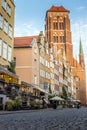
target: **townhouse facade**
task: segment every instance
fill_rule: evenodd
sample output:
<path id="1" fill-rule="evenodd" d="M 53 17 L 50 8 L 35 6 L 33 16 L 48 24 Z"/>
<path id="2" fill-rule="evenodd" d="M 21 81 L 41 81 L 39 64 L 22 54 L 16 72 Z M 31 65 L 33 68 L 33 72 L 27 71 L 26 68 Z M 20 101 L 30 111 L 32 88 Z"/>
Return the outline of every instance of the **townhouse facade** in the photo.
<path id="1" fill-rule="evenodd" d="M 39 79 L 40 81 L 39 76 L 39 51 L 37 43 L 38 36 L 28 36 L 24 37 L 16 37 L 14 40 L 14 55 L 16 62 L 16 72 L 18 76 L 19 74 L 21 81 L 23 81 L 30 84 L 34 86 L 36 85 L 38 89 L 39 87 L 39 81 L 40 83 Z M 31 92 L 32 90 L 34 94 L 37 95 L 38 90 L 37 93 L 34 89 L 34 88 L 31 87 Z"/>
<path id="2" fill-rule="evenodd" d="M 27 36 L 25 37 L 16 37 L 14 40 L 14 55 L 16 62 L 16 72 L 19 76 L 20 75 L 21 80 L 22 80 L 29 83 L 38 85 L 39 87 L 39 52 L 37 42 L 37 38 L 39 37 Z"/>
<path id="3" fill-rule="evenodd" d="M 48 49 L 45 39 L 45 35 L 44 37 L 42 30 L 39 35 L 39 44 L 38 45 L 39 49 L 40 61 L 39 59 L 40 67 L 40 76 L 39 74 L 40 78 L 40 87 L 48 92 L 49 92 L 50 80 L 50 62 L 49 51 L 49 47 Z"/>

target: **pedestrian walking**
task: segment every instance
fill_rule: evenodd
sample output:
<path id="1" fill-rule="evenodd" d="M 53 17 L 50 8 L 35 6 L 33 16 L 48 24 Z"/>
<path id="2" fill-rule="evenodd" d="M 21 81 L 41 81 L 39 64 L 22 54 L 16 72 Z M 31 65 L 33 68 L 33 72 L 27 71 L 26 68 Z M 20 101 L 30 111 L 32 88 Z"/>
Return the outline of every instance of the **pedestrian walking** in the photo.
<path id="1" fill-rule="evenodd" d="M 44 110 L 45 107 L 45 103 L 46 105 L 45 100 L 45 98 L 44 97 L 42 98 L 43 104 L 42 102 L 43 108 Z"/>
<path id="2" fill-rule="evenodd" d="M 56 101 L 54 101 L 53 106 L 54 109 L 58 108 L 57 107 Z"/>
<path id="3" fill-rule="evenodd" d="M 80 104 L 78 102 L 77 107 L 78 110 L 80 108 Z"/>

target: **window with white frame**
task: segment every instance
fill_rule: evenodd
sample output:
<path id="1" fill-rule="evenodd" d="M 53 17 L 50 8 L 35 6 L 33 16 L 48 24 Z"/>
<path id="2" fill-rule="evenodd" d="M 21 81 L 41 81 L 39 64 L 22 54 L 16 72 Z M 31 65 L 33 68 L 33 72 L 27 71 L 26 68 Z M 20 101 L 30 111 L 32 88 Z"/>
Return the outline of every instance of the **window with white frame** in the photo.
<path id="1" fill-rule="evenodd" d="M 7 33 L 8 33 L 8 24 L 7 20 L 4 19 L 4 32 Z"/>
<path id="2" fill-rule="evenodd" d="M 12 38 L 12 27 L 13 26 L 9 25 L 8 35 Z"/>
<path id="3" fill-rule="evenodd" d="M 52 67 L 52 62 L 50 62 L 50 67 Z"/>
<path id="4" fill-rule="evenodd" d="M 47 66 L 47 59 L 45 62 L 45 66 Z"/>
<path id="5" fill-rule="evenodd" d="M 47 60 L 47 67 L 49 67 L 49 62 Z"/>
<path id="6" fill-rule="evenodd" d="M 0 39 L 0 57 L 2 54 L 2 39 Z"/>
<path id="7" fill-rule="evenodd" d="M 6 11 L 6 0 L 2 0 L 2 6 Z"/>
<path id="8" fill-rule="evenodd" d="M 1 14 L 0 15 L 0 26 L 1 30 L 2 28 L 3 23 L 2 25 L 3 22 L 3 18 Z"/>
<path id="9" fill-rule="evenodd" d="M 7 11 L 8 15 L 12 16 L 11 15 L 11 8 L 7 3 Z"/>
<path id="10" fill-rule="evenodd" d="M 54 79 L 54 75 L 55 74 L 51 73 L 50 74 L 51 79 Z"/>
<path id="11" fill-rule="evenodd" d="M 50 79 L 50 75 L 47 71 L 46 73 L 46 78 L 49 79 Z"/>
<path id="12" fill-rule="evenodd" d="M 48 78 L 48 73 L 46 71 L 46 78 Z"/>
<path id="13" fill-rule="evenodd" d="M 9 45 L 8 47 L 8 61 L 11 62 L 12 50 L 12 49 Z"/>
<path id="14" fill-rule="evenodd" d="M 43 56 L 42 58 L 42 63 L 44 66 L 44 61 L 45 63 Z"/>
<path id="15" fill-rule="evenodd" d="M 48 69 L 50 67 L 50 63 L 48 61 Z"/>
<path id="16" fill-rule="evenodd" d="M 6 59 L 7 59 L 7 45 L 4 41 L 3 46 L 3 58 Z"/>
<path id="17" fill-rule="evenodd" d="M 40 76 L 45 77 L 45 71 L 41 69 L 40 70 Z"/>
<path id="18" fill-rule="evenodd" d="M 48 54 L 49 53 L 47 48 L 46 50 L 46 54 Z"/>
<path id="19" fill-rule="evenodd" d="M 50 67 L 54 68 L 54 65 L 51 61 L 50 63 Z"/>

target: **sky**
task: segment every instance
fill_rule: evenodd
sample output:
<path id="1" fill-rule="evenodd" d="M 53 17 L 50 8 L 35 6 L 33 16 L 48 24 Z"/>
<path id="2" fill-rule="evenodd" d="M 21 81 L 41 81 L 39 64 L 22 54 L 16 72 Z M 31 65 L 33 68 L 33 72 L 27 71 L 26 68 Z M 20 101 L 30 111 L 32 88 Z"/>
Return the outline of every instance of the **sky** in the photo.
<path id="1" fill-rule="evenodd" d="M 40 31 L 43 31 L 44 33 L 45 18 L 46 12 L 50 7 L 54 5 L 55 6 L 61 6 L 61 5 L 65 7 L 66 9 L 70 10 L 70 15 L 69 13 L 70 18 L 71 28 L 72 35 L 72 39 L 73 49 L 74 57 L 78 59 L 79 50 L 79 46 L 80 36 L 81 38 L 81 39 L 83 47 L 85 61 L 86 67 L 86 71 L 87 69 L 87 0 L 30 0 L 32 1 L 26 0 L 14 0 L 15 6 L 15 34 L 14 32 L 15 37 L 20 36 L 24 36 L 39 35 Z"/>

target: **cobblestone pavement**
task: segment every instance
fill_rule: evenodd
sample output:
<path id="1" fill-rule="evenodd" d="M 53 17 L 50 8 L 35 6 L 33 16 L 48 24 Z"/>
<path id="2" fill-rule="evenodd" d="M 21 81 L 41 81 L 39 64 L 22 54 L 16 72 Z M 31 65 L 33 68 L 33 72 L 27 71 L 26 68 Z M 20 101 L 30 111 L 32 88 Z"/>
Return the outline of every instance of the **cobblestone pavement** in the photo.
<path id="1" fill-rule="evenodd" d="M 1 114 L 0 117 L 0 130 L 87 130 L 87 108 L 79 108 L 81 109 L 72 108 L 74 109 L 70 108 L 72 109 L 55 110 L 41 110 L 33 111 L 27 112 L 29 111 L 17 113 L 11 114 L 13 113 L 7 114 Z"/>

